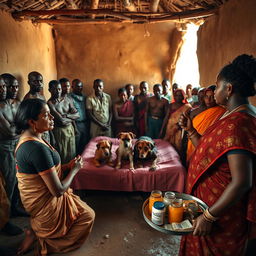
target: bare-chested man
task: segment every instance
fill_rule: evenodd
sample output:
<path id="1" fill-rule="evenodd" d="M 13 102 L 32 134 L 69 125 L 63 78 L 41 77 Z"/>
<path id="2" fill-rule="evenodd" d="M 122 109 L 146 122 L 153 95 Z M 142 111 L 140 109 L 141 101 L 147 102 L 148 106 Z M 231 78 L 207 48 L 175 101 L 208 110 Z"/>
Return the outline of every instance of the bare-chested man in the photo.
<path id="1" fill-rule="evenodd" d="M 71 99 L 67 97 L 61 97 L 62 91 L 61 85 L 58 80 L 53 80 L 49 82 L 49 90 L 51 94 L 51 98 L 47 101 L 52 114 L 55 119 L 55 126 L 53 130 L 54 136 L 56 141 L 57 149 L 59 152 L 63 164 L 67 163 L 76 156 L 75 133 L 74 128 L 72 122 L 79 118 L 79 114 L 73 105 Z"/>
<path id="2" fill-rule="evenodd" d="M 159 135 L 162 127 L 163 121 L 167 113 L 169 104 L 168 100 L 163 97 L 162 94 L 162 85 L 158 84 L 155 84 L 153 88 L 154 96 L 150 97 L 147 101 L 145 118 L 146 124 L 146 135 L 152 138 L 152 139 L 156 139 L 159 138 Z"/>
<path id="3" fill-rule="evenodd" d="M 21 102 L 17 99 L 19 87 L 19 84 L 16 78 L 10 74 L 6 73 L 2 75 L 7 89 L 6 100 L 1 101 L 0 110 L 0 170 L 2 171 L 6 184 L 6 192 L 8 197 L 11 204 L 11 216 L 28 216 L 24 210 L 19 207 L 19 193 L 17 185 L 16 172 L 16 166 L 14 157 L 14 153 L 16 145 L 18 141 L 18 136 L 16 133 L 15 125 L 14 123 L 17 110 Z"/>
<path id="4" fill-rule="evenodd" d="M 36 71 L 33 71 L 28 74 L 28 83 L 30 87 L 30 91 L 24 96 L 23 100 L 28 99 L 33 99 L 37 98 L 46 101 L 46 100 L 43 94 L 42 95 L 43 87 L 43 77 L 40 73 Z M 53 134 L 52 131 L 45 131 L 43 135 L 43 139 L 55 147 L 56 146 L 56 142 Z"/>
<path id="5" fill-rule="evenodd" d="M 7 174 L 5 170 L 6 166 L 8 172 L 8 166 L 3 165 L 7 163 L 0 163 L 0 165 L 1 165 L 0 170 L 0 230 L 10 235 L 17 235 L 22 233 L 24 231 L 17 226 L 13 224 L 9 221 L 10 209 L 10 204 L 6 191 L 6 184 L 5 180 L 3 176 L 4 173 Z M 5 143 L 5 138 L 3 138 L 3 135 L 10 136 L 6 127 L 6 124 L 8 128 L 8 125 L 5 116 L 8 113 L 5 113 L 7 101 L 6 99 L 7 95 L 7 89 L 6 85 L 2 76 L 0 76 L 0 131 L 0 149 L 1 147 L 0 157 L 2 160 L 2 157 L 5 158 L 5 152 L 2 148 L 6 146 Z M 10 153 L 8 151 L 8 155 L 6 154 L 7 157 Z"/>
<path id="6" fill-rule="evenodd" d="M 71 88 L 70 81 L 66 78 L 61 78 L 60 80 L 59 78 L 60 85 L 61 83 L 62 91 L 62 97 L 67 96 L 69 96 Z"/>
<path id="7" fill-rule="evenodd" d="M 41 92 L 43 88 L 43 77 L 39 72 L 35 71 L 28 73 L 28 83 L 30 87 L 30 91 L 24 96 L 23 100 L 28 99 L 37 98 L 41 99 L 45 101 L 45 97 L 41 94 Z"/>

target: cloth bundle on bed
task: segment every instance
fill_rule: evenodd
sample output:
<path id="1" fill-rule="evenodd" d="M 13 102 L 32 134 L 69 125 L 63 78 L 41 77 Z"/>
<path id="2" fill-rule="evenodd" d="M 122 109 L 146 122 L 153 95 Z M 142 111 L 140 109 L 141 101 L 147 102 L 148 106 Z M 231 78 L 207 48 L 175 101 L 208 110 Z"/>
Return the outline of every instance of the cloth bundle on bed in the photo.
<path id="1" fill-rule="evenodd" d="M 83 168 L 79 171 L 73 181 L 72 185 L 73 189 L 80 190 L 84 189 L 87 190 L 100 190 L 123 191 L 140 191 L 149 192 L 155 189 L 163 191 L 172 191 L 183 192 L 186 173 L 185 169 L 182 165 L 178 154 L 170 144 L 171 143 L 158 139 L 154 140 L 157 148 L 158 154 L 157 152 L 158 157 L 157 170 L 153 172 L 149 171 L 150 162 L 142 168 L 137 168 L 133 171 L 129 170 L 129 166 L 128 161 L 124 163 L 122 169 L 116 169 L 107 165 L 103 165 L 102 167 L 95 167 L 92 161 L 93 160 L 96 148 L 96 144 L 103 139 L 108 139 L 113 143 L 112 150 L 112 155 L 115 164 L 116 154 L 116 150 L 119 145 L 119 141 L 117 138 L 101 137 L 94 138 L 88 143 L 83 152 L 82 155 L 84 162 Z M 137 141 L 136 140 L 133 140 L 133 144 Z"/>

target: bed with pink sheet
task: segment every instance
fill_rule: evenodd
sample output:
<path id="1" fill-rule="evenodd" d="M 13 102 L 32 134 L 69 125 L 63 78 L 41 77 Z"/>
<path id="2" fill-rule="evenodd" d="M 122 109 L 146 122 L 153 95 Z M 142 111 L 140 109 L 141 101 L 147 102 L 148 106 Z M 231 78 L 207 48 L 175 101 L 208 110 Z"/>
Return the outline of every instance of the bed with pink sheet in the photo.
<path id="1" fill-rule="evenodd" d="M 157 171 L 149 171 L 150 162 L 146 164 L 143 168 L 138 168 L 133 171 L 129 170 L 129 165 L 127 160 L 121 169 L 116 169 L 107 165 L 103 165 L 102 167 L 95 167 L 92 161 L 94 156 L 97 142 L 103 139 L 107 139 L 113 142 L 112 151 L 112 155 L 115 164 L 116 154 L 115 152 L 119 144 L 119 140 L 116 138 L 101 137 L 92 138 L 83 151 L 82 156 L 84 163 L 83 168 L 78 172 L 73 181 L 72 188 L 76 190 L 99 190 L 122 191 L 140 191 L 149 192 L 155 189 L 163 191 L 172 191 L 183 192 L 186 173 L 185 169 L 182 165 L 178 154 L 172 146 L 168 142 L 158 139 L 154 140 L 158 151 L 158 156 Z M 136 139 L 132 141 L 135 143 Z"/>

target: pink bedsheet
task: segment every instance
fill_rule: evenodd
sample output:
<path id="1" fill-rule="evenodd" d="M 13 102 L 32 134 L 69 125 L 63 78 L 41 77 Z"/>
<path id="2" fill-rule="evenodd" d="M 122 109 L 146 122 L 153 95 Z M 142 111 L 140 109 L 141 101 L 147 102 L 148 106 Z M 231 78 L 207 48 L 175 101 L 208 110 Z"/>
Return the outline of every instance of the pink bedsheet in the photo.
<path id="1" fill-rule="evenodd" d="M 158 189 L 162 191 L 172 191 L 183 192 L 186 172 L 180 161 L 180 159 L 176 151 L 168 142 L 158 139 L 154 140 L 158 150 L 158 159 L 157 170 L 153 172 L 149 171 L 150 162 L 143 168 L 138 168 L 133 172 L 127 168 L 129 168 L 128 162 L 126 162 L 122 169 L 118 169 L 105 165 L 101 167 L 95 167 L 92 162 L 95 152 L 97 141 L 104 139 L 108 139 L 113 142 L 112 151 L 112 155 L 115 164 L 116 154 L 115 152 L 119 144 L 119 140 L 115 138 L 110 138 L 101 136 L 92 139 L 85 148 L 82 154 L 84 161 L 84 166 L 77 174 L 74 179 L 72 184 L 72 188 L 78 190 L 84 189 L 89 190 L 100 190 L 123 191 L 140 191 L 149 192 L 155 189 Z M 135 143 L 136 139 L 132 142 Z"/>

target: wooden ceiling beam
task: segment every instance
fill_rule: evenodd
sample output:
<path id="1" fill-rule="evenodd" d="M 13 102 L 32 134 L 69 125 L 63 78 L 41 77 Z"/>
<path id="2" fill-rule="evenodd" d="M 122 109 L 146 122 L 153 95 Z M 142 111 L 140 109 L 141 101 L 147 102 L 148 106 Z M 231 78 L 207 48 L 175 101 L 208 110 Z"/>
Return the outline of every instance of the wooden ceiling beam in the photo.
<path id="1" fill-rule="evenodd" d="M 158 8 L 160 0 L 150 0 L 150 11 L 153 12 L 157 12 L 158 10 Z"/>
<path id="2" fill-rule="evenodd" d="M 119 14 L 132 16 L 133 15 L 144 15 L 148 16 L 157 14 L 156 13 L 150 12 L 121 12 L 113 11 L 109 9 L 98 9 L 94 10 L 88 9 L 82 9 L 74 10 L 66 9 L 62 9 L 60 10 L 47 10 L 31 11 L 27 10 L 18 12 L 15 12 L 12 14 L 15 19 L 19 19 L 26 16 L 33 17 L 38 17 L 44 15 L 52 15 L 56 16 L 63 15 L 70 15 L 74 16 L 78 15 L 88 15 L 92 14 L 113 15 Z M 181 19 L 184 17 L 187 18 L 197 18 L 201 17 L 208 16 L 215 13 L 218 9 L 219 8 L 213 8 L 208 10 L 202 9 L 193 10 L 182 12 L 174 12 L 158 13 L 161 15 L 170 15 L 174 17 L 177 17 Z"/>
<path id="3" fill-rule="evenodd" d="M 116 13 L 112 15 L 114 16 L 100 19 L 78 19 L 70 17 L 68 18 L 63 18 L 59 17 L 58 19 L 41 19 L 43 18 L 35 19 L 32 21 L 35 23 L 45 23 L 53 25 L 56 24 L 61 24 L 66 25 L 73 24 L 71 25 L 84 24 L 101 24 L 114 23 L 112 22 L 118 23 L 116 22 L 123 23 L 137 23 L 141 24 L 146 23 L 156 23 L 172 21 L 177 21 L 189 19 L 200 18 L 213 15 L 216 11 L 210 10 L 212 11 L 205 11 L 200 13 L 202 14 L 196 13 L 192 14 L 188 12 L 187 13 L 182 15 L 180 14 L 162 14 L 162 16 L 160 16 L 156 13 L 152 13 L 148 16 L 139 16 L 138 13 L 132 15 L 134 16 L 127 17 L 127 12 L 117 13 Z"/>

